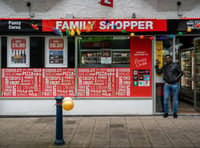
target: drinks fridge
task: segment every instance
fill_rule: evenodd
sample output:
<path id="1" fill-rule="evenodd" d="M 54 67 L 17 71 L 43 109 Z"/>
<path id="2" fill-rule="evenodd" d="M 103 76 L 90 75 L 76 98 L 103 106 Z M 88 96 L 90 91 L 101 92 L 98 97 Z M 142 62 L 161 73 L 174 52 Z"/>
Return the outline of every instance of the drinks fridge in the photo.
<path id="1" fill-rule="evenodd" d="M 184 99 L 184 100 L 189 102 L 193 104 L 194 105 L 194 109 L 199 110 L 200 110 L 200 38 L 194 38 L 194 47 L 191 47 L 186 49 L 182 49 L 179 51 L 181 68 L 184 73 L 184 74 L 181 79 L 180 86 L 180 99 Z"/>

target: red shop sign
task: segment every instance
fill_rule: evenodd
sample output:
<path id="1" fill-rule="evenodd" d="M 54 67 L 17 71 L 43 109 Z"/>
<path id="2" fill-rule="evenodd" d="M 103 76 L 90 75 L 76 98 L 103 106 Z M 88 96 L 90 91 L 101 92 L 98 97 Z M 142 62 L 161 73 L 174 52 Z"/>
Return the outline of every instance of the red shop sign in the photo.
<path id="1" fill-rule="evenodd" d="M 90 25 L 92 33 L 93 32 L 121 32 L 122 28 L 123 29 L 128 32 L 136 32 L 163 31 L 167 31 L 167 21 L 164 19 L 65 19 L 61 19 L 59 20 L 42 20 L 42 31 L 45 32 L 53 31 L 53 27 L 61 29 L 61 31 L 66 31 L 66 29 L 74 29 L 79 28 L 81 32 L 82 31 L 86 31 L 87 25 Z"/>
<path id="2" fill-rule="evenodd" d="M 113 0 L 101 0 L 101 5 L 111 7 L 113 7 Z"/>

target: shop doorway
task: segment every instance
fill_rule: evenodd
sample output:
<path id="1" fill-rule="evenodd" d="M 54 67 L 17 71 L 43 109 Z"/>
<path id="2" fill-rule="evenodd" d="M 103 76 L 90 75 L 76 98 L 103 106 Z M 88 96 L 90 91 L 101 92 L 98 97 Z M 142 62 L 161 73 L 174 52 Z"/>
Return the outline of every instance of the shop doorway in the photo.
<path id="1" fill-rule="evenodd" d="M 173 57 L 173 61 L 177 63 L 181 66 L 181 68 L 184 73 L 180 81 L 179 103 L 179 114 L 199 114 L 200 108 L 200 37 L 198 36 L 178 36 L 174 38 L 170 38 L 170 36 L 159 36 L 156 40 L 156 59 L 160 59 L 161 63 L 163 64 L 164 60 L 163 59 L 164 55 L 169 54 Z M 162 79 L 162 76 L 156 75 L 156 112 L 163 112 L 163 100 L 164 96 L 163 93 L 164 83 Z M 169 107 L 171 112 L 172 112 L 173 104 L 173 97 L 171 96 L 169 100 Z"/>
<path id="2" fill-rule="evenodd" d="M 200 74 L 200 38 L 197 36 L 183 36 L 181 37 L 177 37 L 176 41 L 183 45 L 182 46 L 180 49 L 179 48 L 178 54 L 181 67 L 184 73 L 183 77 L 181 78 L 180 87 L 180 100 L 184 101 L 189 104 L 190 104 L 194 112 L 199 112 L 200 110 L 200 82 L 199 78 Z"/>

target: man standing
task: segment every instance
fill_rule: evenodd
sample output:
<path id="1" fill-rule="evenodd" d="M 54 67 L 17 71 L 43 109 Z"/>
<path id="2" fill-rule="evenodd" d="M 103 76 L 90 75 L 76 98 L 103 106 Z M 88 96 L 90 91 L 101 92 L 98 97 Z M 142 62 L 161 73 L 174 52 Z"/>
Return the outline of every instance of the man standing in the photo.
<path id="1" fill-rule="evenodd" d="M 178 117 L 177 113 L 178 109 L 178 98 L 179 88 L 179 84 L 178 82 L 183 74 L 180 67 L 175 63 L 172 62 L 172 57 L 169 55 L 165 55 L 165 65 L 161 68 L 159 70 L 158 64 L 159 66 L 159 62 L 157 59 L 155 69 L 156 67 L 156 73 L 159 74 L 163 73 L 164 74 L 163 78 L 165 82 L 164 87 L 164 113 L 163 117 L 166 118 L 168 117 L 168 111 L 169 107 L 168 106 L 168 102 L 170 94 L 171 92 L 173 95 L 173 117 L 176 118 Z"/>

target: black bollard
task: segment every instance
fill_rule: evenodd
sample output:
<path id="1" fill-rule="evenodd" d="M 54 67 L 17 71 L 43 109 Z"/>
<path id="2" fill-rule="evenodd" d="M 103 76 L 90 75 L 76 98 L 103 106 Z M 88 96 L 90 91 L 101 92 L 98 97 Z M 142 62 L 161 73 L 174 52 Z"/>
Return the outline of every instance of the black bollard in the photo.
<path id="1" fill-rule="evenodd" d="M 62 102 L 64 98 L 63 96 L 57 96 L 55 97 L 56 103 L 56 138 L 54 142 L 55 145 L 61 145 L 65 143 L 65 142 L 63 138 L 63 122 L 62 115 L 63 117 L 62 112 Z"/>

